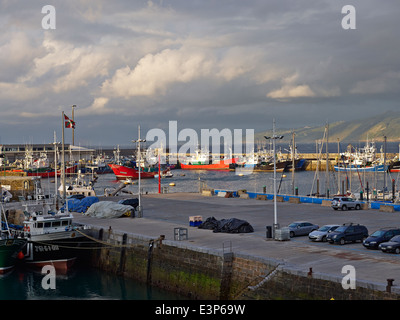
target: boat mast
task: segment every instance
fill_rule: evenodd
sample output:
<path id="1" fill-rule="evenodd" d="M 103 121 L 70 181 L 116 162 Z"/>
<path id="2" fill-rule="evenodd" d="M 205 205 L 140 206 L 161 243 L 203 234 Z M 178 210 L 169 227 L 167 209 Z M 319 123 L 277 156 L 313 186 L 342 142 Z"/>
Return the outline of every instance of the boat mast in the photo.
<path id="1" fill-rule="evenodd" d="M 327 122 L 326 127 L 326 179 L 325 184 L 326 186 L 325 195 L 328 199 L 329 197 L 329 154 L 328 145 L 329 129 L 329 125 Z"/>
<path id="2" fill-rule="evenodd" d="M 54 158 L 54 162 L 55 180 L 55 207 L 57 211 L 58 209 L 58 178 L 57 161 L 57 148 L 56 133 L 54 130 L 54 142 L 53 142 L 55 153 Z"/>
<path id="3" fill-rule="evenodd" d="M 63 202 L 65 203 L 66 198 L 66 194 L 65 175 L 65 158 L 64 151 L 65 153 L 64 136 L 64 111 L 62 111 L 62 153 L 61 158 L 62 156 L 61 163 L 61 181 L 63 188 Z"/>
<path id="4" fill-rule="evenodd" d="M 292 194 L 295 195 L 295 147 L 295 133 L 293 129 L 292 134 Z"/>

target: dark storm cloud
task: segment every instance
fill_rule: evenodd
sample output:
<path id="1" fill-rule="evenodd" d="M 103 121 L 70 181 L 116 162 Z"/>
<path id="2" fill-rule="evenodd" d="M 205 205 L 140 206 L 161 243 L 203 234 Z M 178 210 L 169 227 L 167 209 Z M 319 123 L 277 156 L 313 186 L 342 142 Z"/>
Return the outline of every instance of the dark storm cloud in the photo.
<path id="1" fill-rule="evenodd" d="M 396 1 L 377 2 L 372 0 L 336 1 L 255 0 L 251 1 L 172 0 L 148 1 L 52 1 L 48 3 L 56 8 L 57 30 L 42 30 L 41 25 L 43 1 L 4 1 L 0 3 L 0 101 L 1 105 L 0 134 L 2 143 L 20 142 L 25 137 L 33 137 L 34 141 L 52 140 L 53 130 L 60 131 L 60 115 L 62 110 L 69 114 L 73 103 L 78 106 L 75 112 L 77 125 L 76 140 L 86 144 L 117 144 L 126 137 L 129 142 L 137 132 L 137 125 L 150 129 L 155 127 L 168 128 L 168 120 L 177 120 L 179 128 L 253 128 L 257 131 L 268 129 L 275 117 L 279 127 L 290 128 L 321 124 L 368 115 L 398 109 L 400 77 L 399 58 L 399 7 Z M 356 9 L 356 30 L 345 30 L 341 27 L 342 7 L 351 3 Z"/>

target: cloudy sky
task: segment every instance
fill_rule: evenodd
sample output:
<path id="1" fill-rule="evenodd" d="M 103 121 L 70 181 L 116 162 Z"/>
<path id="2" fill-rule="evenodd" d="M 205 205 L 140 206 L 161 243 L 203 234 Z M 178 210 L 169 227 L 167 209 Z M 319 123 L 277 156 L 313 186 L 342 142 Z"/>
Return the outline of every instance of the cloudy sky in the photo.
<path id="1" fill-rule="evenodd" d="M 152 128 L 168 129 L 168 121 L 177 120 L 179 129 L 253 129 L 257 132 L 271 129 L 274 117 L 278 128 L 297 128 L 373 115 L 390 110 L 399 110 L 400 80 L 400 6 L 398 0 L 218 0 L 113 0 L 26 1 L 16 0 L 0 0 L 0 143 L 45 143 L 53 141 L 53 131 L 61 139 L 61 111 L 71 116 L 71 106 L 75 104 L 75 144 L 90 146 L 129 145 L 137 136 L 137 126 L 141 126 L 143 135 Z M 342 29 L 343 6 L 351 4 L 356 10 L 356 30 Z M 56 29 L 42 29 L 42 21 L 46 16 L 41 9 L 46 5 L 53 5 L 56 11 Z M 71 141 L 71 129 L 66 129 L 66 143 Z"/>

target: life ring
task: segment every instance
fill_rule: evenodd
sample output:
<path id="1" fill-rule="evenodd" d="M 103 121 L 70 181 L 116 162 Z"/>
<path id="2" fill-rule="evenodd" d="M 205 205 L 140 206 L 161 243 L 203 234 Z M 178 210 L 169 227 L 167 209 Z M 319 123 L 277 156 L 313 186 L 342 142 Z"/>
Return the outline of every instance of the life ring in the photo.
<path id="1" fill-rule="evenodd" d="M 26 232 L 30 232 L 30 227 L 28 226 L 24 226 L 24 231 Z"/>

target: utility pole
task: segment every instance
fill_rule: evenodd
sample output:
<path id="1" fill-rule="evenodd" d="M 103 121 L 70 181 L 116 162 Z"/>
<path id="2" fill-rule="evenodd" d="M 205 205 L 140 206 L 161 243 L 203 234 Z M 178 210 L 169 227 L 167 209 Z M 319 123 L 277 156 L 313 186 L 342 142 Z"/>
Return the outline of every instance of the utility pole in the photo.
<path id="1" fill-rule="evenodd" d="M 138 139 L 136 140 L 132 140 L 132 142 L 137 143 L 138 143 L 138 156 L 136 160 L 137 160 L 139 168 L 138 171 L 138 189 L 139 187 L 138 196 L 139 204 L 137 208 L 138 212 L 138 217 L 142 217 L 141 195 L 141 152 L 140 143 L 142 142 L 146 142 L 146 140 L 140 138 L 140 124 L 138 127 Z"/>
<path id="2" fill-rule="evenodd" d="M 326 127 L 326 187 L 325 194 L 328 199 L 329 197 L 329 153 L 328 146 L 329 138 L 328 140 L 329 134 L 329 125 L 327 122 Z"/>
<path id="3" fill-rule="evenodd" d="M 274 168 L 274 174 L 273 178 L 274 186 L 274 224 L 273 228 L 274 232 L 275 235 L 275 230 L 279 229 L 279 225 L 277 219 L 277 201 L 276 196 L 277 198 L 276 189 L 276 163 L 275 144 L 275 140 L 277 139 L 281 139 L 283 138 L 282 134 L 281 136 L 277 136 L 275 133 L 275 119 L 273 119 L 273 133 L 272 137 L 270 137 L 264 136 L 265 139 L 272 139 L 273 145 Z"/>

